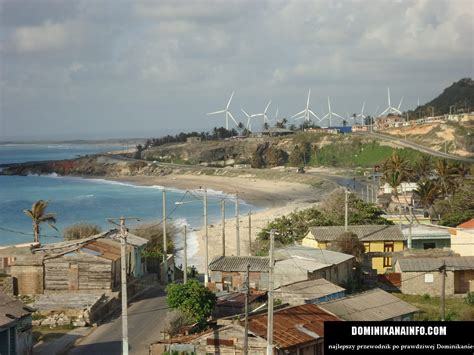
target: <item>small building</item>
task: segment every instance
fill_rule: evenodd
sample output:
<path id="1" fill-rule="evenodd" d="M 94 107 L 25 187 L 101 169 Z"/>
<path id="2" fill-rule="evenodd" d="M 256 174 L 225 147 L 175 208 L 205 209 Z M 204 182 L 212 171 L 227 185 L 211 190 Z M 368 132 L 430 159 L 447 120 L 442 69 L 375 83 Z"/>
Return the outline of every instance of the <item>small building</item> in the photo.
<path id="1" fill-rule="evenodd" d="M 33 350 L 32 319 L 31 314 L 35 311 L 19 301 L 12 298 L 0 291 L 0 354 L 14 354 L 25 355 L 32 354 Z"/>
<path id="2" fill-rule="evenodd" d="M 357 235 L 360 241 L 364 243 L 368 266 L 377 271 L 377 273 L 382 274 L 392 267 L 392 253 L 404 249 L 405 236 L 401 232 L 399 227 L 394 225 L 361 225 L 357 226 L 348 226 L 348 231 Z M 315 248 L 325 249 L 329 248 L 336 239 L 345 232 L 344 226 L 325 226 L 321 227 L 311 227 L 302 242 L 303 246 Z"/>
<path id="3" fill-rule="evenodd" d="M 209 264 L 210 280 L 207 286 L 211 289 L 218 291 L 239 291 L 243 288 L 247 269 L 247 265 L 250 265 L 249 275 L 250 281 L 250 287 L 259 290 L 264 290 L 268 289 L 269 261 L 268 257 L 244 256 L 218 256 Z"/>
<path id="4" fill-rule="evenodd" d="M 243 292 L 236 292 L 226 293 L 217 294 L 217 302 L 212 316 L 218 318 L 241 314 L 245 313 L 245 291 Z M 251 289 L 248 298 L 248 304 L 250 312 L 260 304 L 263 304 L 267 299 L 265 291 L 259 291 Z"/>
<path id="5" fill-rule="evenodd" d="M 284 303 L 289 303 L 290 305 L 311 304 L 316 304 L 327 301 L 341 298 L 345 296 L 345 289 L 322 278 L 320 279 L 300 281 L 282 286 L 274 290 L 274 297 L 280 300 Z"/>
<path id="6" fill-rule="evenodd" d="M 300 281 L 319 279 L 323 278 L 338 285 L 343 284 L 352 277 L 355 258 L 354 256 L 329 250 L 319 249 L 303 246 L 295 245 L 275 250 L 275 265 L 274 288 Z"/>
<path id="7" fill-rule="evenodd" d="M 405 237 L 407 241 L 407 247 L 415 249 L 436 249 L 449 248 L 451 245 L 451 237 L 447 227 L 445 228 L 434 225 L 428 225 L 418 224 L 410 226 L 405 224 L 406 225 L 402 225 L 402 232 Z M 410 238 L 411 240 L 411 247 L 410 244 Z"/>
<path id="8" fill-rule="evenodd" d="M 462 256 L 474 256 L 474 219 L 472 219 L 459 225 L 455 228 L 450 228 L 449 232 L 451 239 L 451 249 Z"/>
<path id="9" fill-rule="evenodd" d="M 353 125 L 352 128 L 352 132 L 367 132 L 368 130 L 368 126 L 366 125 Z"/>
<path id="10" fill-rule="evenodd" d="M 474 292 L 474 256 L 453 256 L 451 257 L 414 257 L 398 258 L 395 263 L 394 267 L 394 271 L 401 274 L 401 284 L 400 289 L 402 293 L 420 295 L 428 294 L 432 296 L 439 296 L 442 284 L 443 274 L 440 270 L 446 265 L 445 290 L 445 294 L 448 296 L 459 294 L 465 294 L 469 292 Z"/>
<path id="11" fill-rule="evenodd" d="M 319 304 L 319 307 L 329 312 L 346 321 L 409 321 L 413 320 L 414 314 L 419 311 L 417 308 L 393 295 L 378 288 L 356 294 L 351 295 Z"/>

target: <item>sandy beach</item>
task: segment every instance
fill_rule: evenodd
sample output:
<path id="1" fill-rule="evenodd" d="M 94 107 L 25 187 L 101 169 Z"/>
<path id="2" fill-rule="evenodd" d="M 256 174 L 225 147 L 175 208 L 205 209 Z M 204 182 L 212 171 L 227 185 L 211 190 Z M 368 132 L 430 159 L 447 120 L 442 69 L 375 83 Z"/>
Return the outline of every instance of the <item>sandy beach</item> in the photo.
<path id="1" fill-rule="evenodd" d="M 238 192 L 241 199 L 253 205 L 264 209 L 251 214 L 251 226 L 249 230 L 249 220 L 248 215 L 241 215 L 239 221 L 240 249 L 240 255 L 249 255 L 249 245 L 254 242 L 260 230 L 266 226 L 268 222 L 275 218 L 292 212 L 296 209 L 302 209 L 307 208 L 320 201 L 323 196 L 331 191 L 335 185 L 329 182 L 317 188 L 307 184 L 284 181 L 256 179 L 251 177 L 227 177 L 171 174 L 164 176 L 138 176 L 118 178 L 114 176 L 111 180 L 127 182 L 139 185 L 149 186 L 154 185 L 180 189 L 198 189 L 202 187 L 231 194 Z M 222 254 L 222 224 L 208 224 L 208 257 L 209 261 Z M 237 255 L 236 243 L 236 221 L 234 209 L 226 211 L 225 231 L 226 241 L 226 255 Z M 198 249 L 193 258 L 193 263 L 200 271 L 204 271 L 206 243 L 204 228 L 202 228 L 194 233 L 197 239 Z"/>

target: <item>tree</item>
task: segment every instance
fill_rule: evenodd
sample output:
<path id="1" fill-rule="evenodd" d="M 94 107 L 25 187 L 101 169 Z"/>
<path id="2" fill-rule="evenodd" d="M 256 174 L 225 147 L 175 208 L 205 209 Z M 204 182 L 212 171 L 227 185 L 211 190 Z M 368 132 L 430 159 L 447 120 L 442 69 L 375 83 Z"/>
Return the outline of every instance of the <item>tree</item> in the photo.
<path id="1" fill-rule="evenodd" d="M 392 189 L 392 194 L 396 199 L 398 203 L 400 212 L 402 211 L 401 204 L 399 197 L 398 189 L 402 184 L 404 182 L 408 182 L 411 178 L 412 174 L 412 170 L 407 160 L 406 160 L 400 156 L 397 150 L 394 150 L 391 157 L 384 162 L 383 169 L 383 178 L 385 182 L 389 184 Z"/>
<path id="2" fill-rule="evenodd" d="M 86 238 L 101 233 L 101 229 L 98 225 L 83 223 L 77 223 L 79 224 L 74 224 L 65 228 L 63 234 L 65 240 L 77 240 Z"/>
<path id="3" fill-rule="evenodd" d="M 265 157 L 266 163 L 267 166 L 272 167 L 281 166 L 285 164 L 287 162 L 288 158 L 288 154 L 283 150 L 275 146 L 272 146 L 267 149 Z"/>
<path id="4" fill-rule="evenodd" d="M 415 195 L 418 196 L 420 205 L 423 207 L 424 211 L 427 211 L 431 220 L 431 209 L 435 201 L 438 197 L 440 193 L 439 187 L 436 183 L 431 180 L 427 179 L 422 179 L 417 183 L 417 187 L 414 191 Z"/>
<path id="5" fill-rule="evenodd" d="M 22 210 L 26 215 L 32 219 L 34 238 L 35 244 L 40 242 L 39 236 L 40 238 L 40 224 L 45 223 L 49 225 L 52 229 L 58 230 L 53 224 L 57 222 L 56 221 L 55 215 L 51 213 L 46 213 L 46 209 L 48 205 L 48 201 L 40 200 L 33 203 L 31 210 Z"/>
<path id="6" fill-rule="evenodd" d="M 361 258 L 365 251 L 364 242 L 360 241 L 358 237 L 355 233 L 349 232 L 344 232 L 336 238 L 336 239 L 331 245 L 329 249 L 335 251 L 355 256 L 357 261 L 361 262 Z"/>
<path id="7" fill-rule="evenodd" d="M 433 166 L 431 157 L 428 155 L 424 155 L 424 154 L 417 160 L 415 165 L 417 174 L 419 178 L 429 178 L 432 172 Z"/>
<path id="8" fill-rule="evenodd" d="M 457 172 L 455 168 L 448 163 L 446 159 L 438 159 L 435 164 L 435 172 L 437 176 L 437 181 L 445 197 L 448 197 L 449 193 L 454 191 L 454 181 Z"/>
<path id="9" fill-rule="evenodd" d="M 149 240 L 143 252 L 144 257 L 156 258 L 161 259 L 163 255 L 164 251 L 163 244 L 163 228 L 161 224 L 141 224 L 135 228 L 130 230 L 131 233 L 143 238 Z M 173 238 L 176 234 L 176 229 L 175 225 L 171 223 L 167 223 L 166 227 L 167 239 L 167 252 L 174 250 Z"/>
<path id="10" fill-rule="evenodd" d="M 291 153 L 290 152 L 289 159 L 289 165 L 295 167 L 301 167 L 305 165 L 305 156 L 304 151 L 301 150 L 297 144 Z"/>
<path id="11" fill-rule="evenodd" d="M 207 319 L 211 314 L 216 303 L 216 295 L 203 285 L 196 280 L 190 280 L 185 284 L 170 283 L 166 289 L 167 293 L 167 303 L 171 308 L 180 310 L 182 312 L 188 317 L 197 323 L 204 324 Z"/>

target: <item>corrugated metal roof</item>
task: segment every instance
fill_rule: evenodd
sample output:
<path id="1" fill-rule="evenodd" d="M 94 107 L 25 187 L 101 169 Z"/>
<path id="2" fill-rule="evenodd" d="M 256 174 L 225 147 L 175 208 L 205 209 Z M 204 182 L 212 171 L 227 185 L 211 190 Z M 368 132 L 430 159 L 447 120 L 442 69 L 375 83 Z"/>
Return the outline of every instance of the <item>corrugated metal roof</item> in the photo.
<path id="1" fill-rule="evenodd" d="M 303 295 L 306 299 L 323 297 L 338 292 L 345 291 L 345 289 L 328 281 L 323 278 L 318 279 L 301 281 L 282 286 L 274 290 L 279 293 L 291 293 L 295 295 Z"/>
<path id="2" fill-rule="evenodd" d="M 348 231 L 356 234 L 361 241 L 403 241 L 407 239 L 401 232 L 399 227 L 394 225 L 361 225 L 357 226 L 349 226 Z M 320 227 L 310 227 L 310 232 L 316 241 L 332 241 L 345 232 L 344 226 L 324 226 Z"/>
<path id="3" fill-rule="evenodd" d="M 247 269 L 247 265 L 250 265 L 250 272 L 269 272 L 269 259 L 264 257 L 248 256 L 217 256 L 209 265 L 209 269 L 213 271 L 240 272 L 245 272 Z"/>
<path id="4" fill-rule="evenodd" d="M 347 321 L 382 321 L 419 311 L 418 309 L 410 304 L 380 289 L 377 288 L 372 290 L 319 304 L 321 308 L 330 312 Z"/>
<path id="5" fill-rule="evenodd" d="M 474 256 L 459 256 L 455 257 L 443 257 L 439 258 L 429 257 L 420 258 L 416 257 L 398 258 L 396 263 L 398 263 L 401 271 L 404 272 L 417 272 L 434 271 L 439 269 L 443 265 L 443 261 L 446 265 L 446 269 L 451 271 L 456 270 L 474 270 Z"/>
<path id="6" fill-rule="evenodd" d="M 5 294 L 4 292 L 0 291 L 0 329 L 7 326 L 11 323 L 27 315 L 31 314 L 34 310 L 24 304 L 20 301 L 14 299 Z"/>
<path id="7" fill-rule="evenodd" d="M 306 304 L 304 305 L 290 307 L 275 311 L 273 317 L 273 341 L 275 346 L 280 349 L 284 349 L 314 341 L 319 338 L 324 336 L 324 321 L 336 321 L 340 320 L 337 316 L 333 315 L 313 304 Z M 267 337 L 267 313 L 249 317 L 249 330 L 256 335 L 266 339 Z"/>
<path id="8" fill-rule="evenodd" d="M 127 233 L 127 237 L 126 238 L 127 244 L 128 244 L 139 247 L 145 245 L 149 242 L 147 239 L 137 236 L 131 233 Z M 121 233 L 117 230 L 111 230 L 107 237 L 113 240 L 120 242 L 121 240 Z"/>
<path id="9" fill-rule="evenodd" d="M 469 229 L 474 228 L 474 218 L 461 224 L 456 227 L 458 228 L 462 228 Z"/>
<path id="10" fill-rule="evenodd" d="M 284 248 L 276 249 L 274 253 L 275 255 L 275 260 L 280 260 L 294 258 L 298 258 L 302 259 L 311 260 L 318 263 L 328 265 L 334 264 L 338 264 L 353 258 L 355 257 L 351 255 L 333 251 L 298 245 L 290 246 Z"/>
<path id="11" fill-rule="evenodd" d="M 411 234 L 413 239 L 428 239 L 447 238 L 451 238 L 447 227 L 443 228 L 437 226 L 429 225 L 424 225 L 420 224 L 418 225 L 413 225 L 411 229 Z M 402 232 L 407 239 L 409 235 L 410 229 L 408 225 L 402 225 Z"/>

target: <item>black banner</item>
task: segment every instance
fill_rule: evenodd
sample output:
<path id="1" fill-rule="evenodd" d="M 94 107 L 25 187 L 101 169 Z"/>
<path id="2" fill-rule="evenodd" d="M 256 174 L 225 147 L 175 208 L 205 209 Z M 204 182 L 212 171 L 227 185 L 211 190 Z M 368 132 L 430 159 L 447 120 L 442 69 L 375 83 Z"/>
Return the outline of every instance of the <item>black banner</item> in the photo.
<path id="1" fill-rule="evenodd" d="M 324 325 L 324 333 L 325 355 L 354 353 L 365 354 L 387 354 L 391 353 L 414 354 L 430 353 L 451 354 L 474 354 L 474 322 L 463 321 L 443 322 L 428 321 L 424 322 L 411 321 L 407 322 L 332 322 L 326 321 Z"/>

